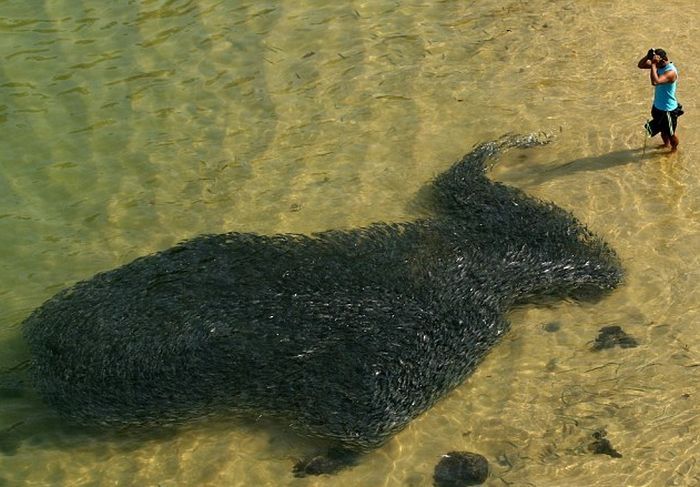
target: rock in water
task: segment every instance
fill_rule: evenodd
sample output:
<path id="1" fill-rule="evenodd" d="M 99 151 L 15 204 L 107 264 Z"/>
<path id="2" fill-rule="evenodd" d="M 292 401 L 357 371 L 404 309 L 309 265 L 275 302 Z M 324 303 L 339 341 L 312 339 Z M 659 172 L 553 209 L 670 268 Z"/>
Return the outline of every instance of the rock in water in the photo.
<path id="1" fill-rule="evenodd" d="M 511 136 L 480 145 L 430 184 L 432 217 L 401 223 L 381 223 L 356 230 L 323 232 L 309 236 L 233 233 L 201 236 L 78 283 L 51 298 L 28 317 L 23 329 L 31 350 L 33 380 L 46 402 L 72 420 L 83 423 L 108 425 L 176 423 L 213 414 L 249 413 L 279 418 L 303 434 L 335 440 L 340 447 L 358 451 L 378 446 L 461 382 L 510 327 L 504 316 L 512 305 L 545 295 L 572 296 L 609 291 L 621 282 L 622 270 L 614 252 L 565 210 L 525 195 L 523 191 L 490 181 L 485 174 L 487 164 L 504 149 L 543 144 L 543 137 Z"/>
<path id="2" fill-rule="evenodd" d="M 442 456 L 441 460 L 435 468 L 434 475 L 434 482 L 436 487 L 463 487 L 481 484 L 486 481 L 489 471 L 488 461 L 481 455 L 469 452 L 458 452 L 454 451 Z"/>
<path id="3" fill-rule="evenodd" d="M 343 469 L 354 465 L 357 460 L 358 454 L 354 451 L 336 448 L 332 449 L 322 455 L 318 455 L 298 461 L 293 468 L 293 475 L 300 478 L 310 475 L 334 474 Z"/>
<path id="4" fill-rule="evenodd" d="M 605 454 L 610 456 L 614 458 L 621 458 L 622 454 L 617 451 L 612 445 L 607 436 L 607 432 L 603 429 L 595 431 L 592 435 L 594 439 L 588 446 L 589 451 L 595 454 Z"/>
<path id="5" fill-rule="evenodd" d="M 627 334 L 620 326 L 614 325 L 605 326 L 600 329 L 592 348 L 593 351 L 598 351 L 615 347 L 616 345 L 622 348 L 630 348 L 637 347 L 638 344 L 635 338 Z"/>

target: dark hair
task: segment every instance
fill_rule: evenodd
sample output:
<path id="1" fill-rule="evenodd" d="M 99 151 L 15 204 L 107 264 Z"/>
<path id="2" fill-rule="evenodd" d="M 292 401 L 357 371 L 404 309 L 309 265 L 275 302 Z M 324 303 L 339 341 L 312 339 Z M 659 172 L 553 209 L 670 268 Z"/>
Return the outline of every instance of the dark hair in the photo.
<path id="1" fill-rule="evenodd" d="M 654 54 L 658 55 L 659 56 L 664 60 L 668 60 L 667 54 L 665 50 L 658 48 L 656 49 L 654 49 Z"/>

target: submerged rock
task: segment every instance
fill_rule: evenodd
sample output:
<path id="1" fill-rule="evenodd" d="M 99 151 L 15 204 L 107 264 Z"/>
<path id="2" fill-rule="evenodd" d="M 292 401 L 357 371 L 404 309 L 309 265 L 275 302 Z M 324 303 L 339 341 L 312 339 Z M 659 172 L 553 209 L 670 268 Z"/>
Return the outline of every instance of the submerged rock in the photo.
<path id="1" fill-rule="evenodd" d="M 293 474 L 297 477 L 304 477 L 312 475 L 334 474 L 343 469 L 352 466 L 356 463 L 358 456 L 356 452 L 339 448 L 333 448 L 323 455 L 318 455 L 298 461 L 293 468 Z"/>
<path id="2" fill-rule="evenodd" d="M 455 451 L 445 454 L 435 468 L 434 473 L 434 482 L 436 487 L 459 487 L 477 485 L 486 481 L 489 473 L 489 465 L 487 460 L 482 455 L 470 452 L 460 452 Z"/>
<path id="3" fill-rule="evenodd" d="M 554 333 L 560 331 L 562 325 L 558 322 L 549 322 L 544 325 L 543 328 L 546 332 L 550 333 Z"/>
<path id="4" fill-rule="evenodd" d="M 626 333 L 620 326 L 614 325 L 609 325 L 601 328 L 597 337 L 592 347 L 592 351 L 597 351 L 612 348 L 619 345 L 622 348 L 630 348 L 639 346 L 637 340 Z"/>
<path id="5" fill-rule="evenodd" d="M 592 453 L 597 454 L 603 454 L 608 455 L 614 458 L 621 458 L 623 455 L 613 448 L 611 442 L 606 438 L 607 434 L 606 430 L 600 429 L 602 430 L 595 431 L 592 435 L 595 441 L 589 444 L 588 448 Z"/>

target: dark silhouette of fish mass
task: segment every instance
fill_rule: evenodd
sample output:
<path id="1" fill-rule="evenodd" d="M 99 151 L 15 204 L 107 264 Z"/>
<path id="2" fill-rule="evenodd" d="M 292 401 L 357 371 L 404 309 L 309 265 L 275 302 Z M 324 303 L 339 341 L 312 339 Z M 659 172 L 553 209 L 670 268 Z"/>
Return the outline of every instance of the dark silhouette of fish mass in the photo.
<path id="1" fill-rule="evenodd" d="M 463 381 L 510 326 L 503 316 L 514 305 L 542 298 L 603 294 L 620 284 L 623 270 L 613 250 L 565 210 L 486 178 L 487 165 L 505 149 L 544 144 L 547 138 L 539 135 L 510 136 L 480 145 L 429 184 L 431 216 L 404 223 L 382 223 L 346 231 L 332 230 L 311 235 L 231 233 L 200 236 L 78 283 L 52 297 L 28 317 L 23 327 L 32 355 L 32 378 L 47 404 L 78 423 L 113 426 L 179 423 L 207 415 L 250 413 L 284 420 L 302 434 L 334 440 L 343 447 L 358 451 L 377 447 Z"/>

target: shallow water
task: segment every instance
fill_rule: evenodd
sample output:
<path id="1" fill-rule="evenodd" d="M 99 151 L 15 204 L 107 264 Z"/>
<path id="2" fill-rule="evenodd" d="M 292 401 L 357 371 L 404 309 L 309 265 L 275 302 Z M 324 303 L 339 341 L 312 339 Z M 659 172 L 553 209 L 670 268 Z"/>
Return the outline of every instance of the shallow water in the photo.
<path id="1" fill-rule="evenodd" d="M 20 336 L 20 321 L 52 294 L 76 281 L 199 234 L 237 231 L 302 233 L 413 218 L 411 202 L 422 185 L 479 142 L 510 132 L 550 131 L 557 137 L 550 146 L 507 155 L 494 169 L 491 176 L 572 211 L 619 252 L 627 273 L 625 285 L 597 305 L 562 304 L 514 310 L 511 331 L 469 380 L 380 449 L 365 456 L 359 465 L 332 477 L 296 480 L 289 474 L 295 458 L 314 452 L 318 445 L 263 422 L 204 423 L 162 434 L 98 437 L 66 427 L 30 393 L 0 390 L 0 485 L 431 485 L 432 469 L 443 452 L 472 450 L 487 456 L 493 469 L 487 485 L 584 486 L 700 485 L 699 319 L 700 315 L 700 148 L 693 129 L 699 117 L 692 94 L 699 91 L 695 67 L 700 7 L 689 0 L 658 2 L 444 1 L 298 2 L 142 1 L 0 1 L 0 134 L 0 370 L 21 366 L 29 358 Z M 642 130 L 652 96 L 646 73 L 636 69 L 636 61 L 651 47 L 665 47 L 680 69 L 679 95 L 687 111 L 680 121 L 681 150 L 672 157 L 653 149 L 658 140 L 645 141 Z M 618 324 L 641 343 L 638 348 L 590 351 L 599 327 Z M 587 452 L 593 431 L 603 428 L 622 459 Z"/>

